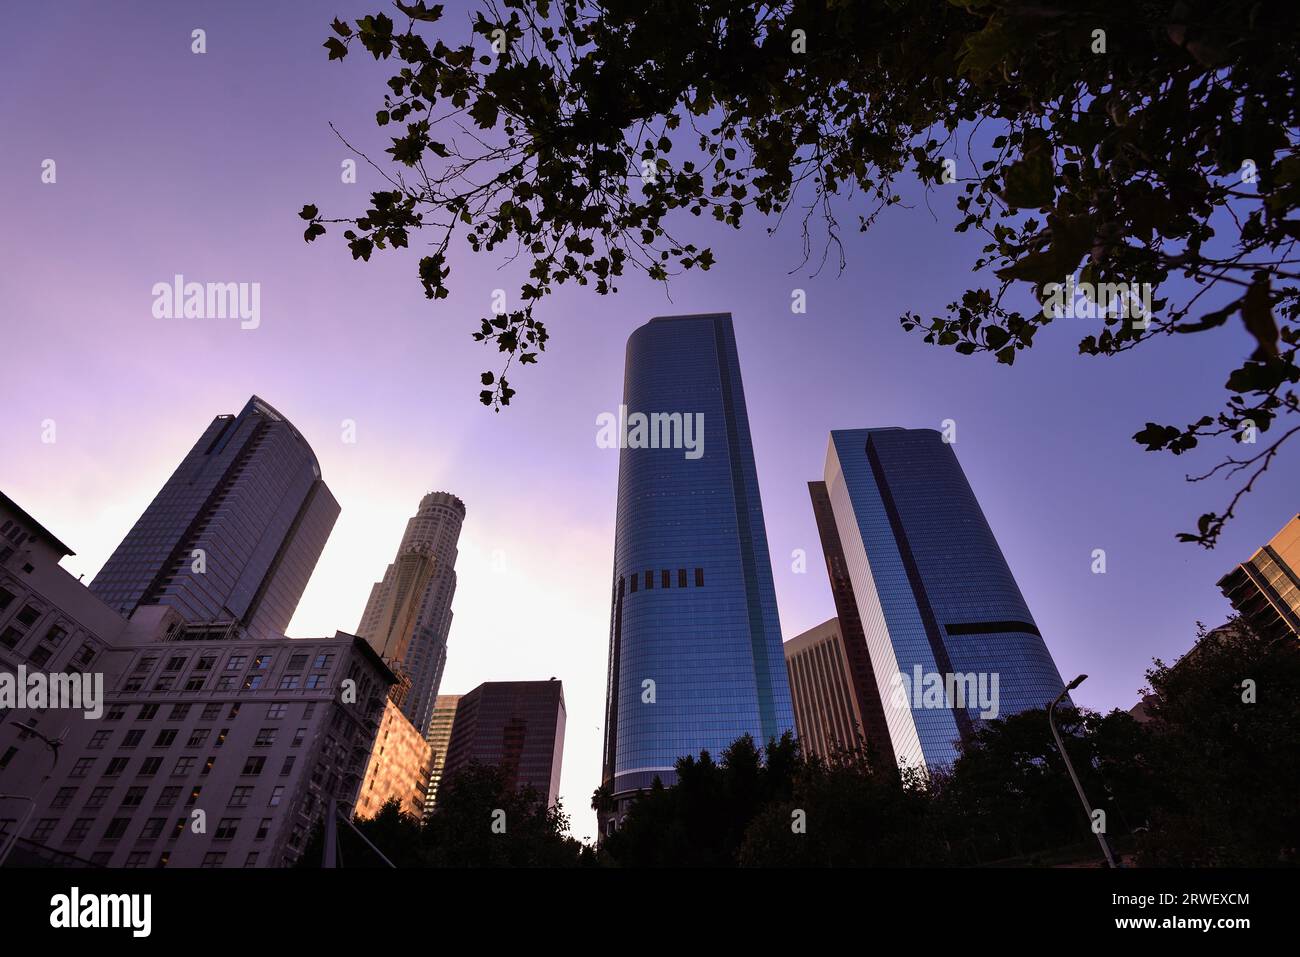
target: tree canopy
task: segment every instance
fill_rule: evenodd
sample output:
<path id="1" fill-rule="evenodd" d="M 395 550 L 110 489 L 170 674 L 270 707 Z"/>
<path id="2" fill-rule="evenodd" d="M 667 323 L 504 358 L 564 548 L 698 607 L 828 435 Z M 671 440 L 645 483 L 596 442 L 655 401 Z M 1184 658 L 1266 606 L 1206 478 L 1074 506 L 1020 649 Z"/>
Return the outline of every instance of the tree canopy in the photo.
<path id="1" fill-rule="evenodd" d="M 772 228 L 791 218 L 802 231 L 805 262 L 845 264 L 841 228 L 868 229 L 915 184 L 956 206 L 959 231 L 981 233 L 987 242 L 973 266 L 989 284 L 970 288 L 940 316 L 907 311 L 900 323 L 938 346 L 1011 364 L 1059 314 L 1060 283 L 1074 276 L 1095 307 L 1080 353 L 1110 356 L 1165 338 L 1241 322 L 1248 358 L 1226 378 L 1222 403 L 1180 425 L 1149 422 L 1133 437 L 1146 448 L 1180 455 L 1208 441 L 1225 451 L 1209 475 L 1236 477 L 1236 493 L 1181 538 L 1212 547 L 1237 505 L 1296 430 L 1300 296 L 1297 286 L 1300 186 L 1299 127 L 1300 6 L 1239 0 L 1070 0 L 916 0 L 749 2 L 738 0 L 487 0 L 470 16 L 471 39 L 455 39 L 440 6 L 398 1 L 402 29 L 384 12 L 332 24 L 327 56 L 341 60 L 358 50 L 394 66 L 374 122 L 396 128 L 382 172 L 388 187 L 373 192 L 365 213 L 330 218 L 312 204 L 301 209 L 309 242 L 339 223 L 354 258 L 368 260 L 375 249 L 406 248 L 416 230 L 432 233 L 432 251 L 418 260 L 418 279 L 431 300 L 448 296 L 450 245 L 458 233 L 472 250 L 530 266 L 515 307 L 483 316 L 473 337 L 500 350 L 502 366 L 482 374 L 481 402 L 498 410 L 511 402 L 510 365 L 534 363 L 550 339 L 539 304 L 570 281 L 609 295 L 629 268 L 665 282 L 682 270 L 711 268 L 714 252 L 691 241 L 691 217 L 709 217 L 736 228 L 758 215 Z M 1151 310 L 1135 313 L 1127 293 L 1142 289 Z M 1026 311 L 1008 291 L 1018 286 L 1033 297 Z"/>

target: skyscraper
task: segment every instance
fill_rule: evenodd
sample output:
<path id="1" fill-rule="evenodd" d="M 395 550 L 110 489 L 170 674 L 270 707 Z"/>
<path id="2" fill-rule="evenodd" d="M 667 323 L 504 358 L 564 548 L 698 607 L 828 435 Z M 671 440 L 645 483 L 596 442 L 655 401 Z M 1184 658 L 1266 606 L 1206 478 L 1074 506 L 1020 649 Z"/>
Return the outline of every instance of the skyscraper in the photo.
<path id="1" fill-rule="evenodd" d="M 1277 638 L 1285 635 L 1300 636 L 1300 514 L 1293 517 L 1269 542 L 1256 551 L 1248 561 L 1240 564 L 1218 582 L 1219 587 L 1234 607 L 1262 637 Z"/>
<path id="2" fill-rule="evenodd" d="M 357 631 L 398 674 L 406 689 L 398 695 L 401 710 L 422 735 L 426 735 L 445 664 L 447 639 L 452 619 L 451 603 L 456 587 L 457 543 L 466 511 L 462 501 L 448 492 L 434 492 L 423 496 L 417 513 L 408 522 L 395 559 L 386 570 L 383 579 L 374 585 Z"/>
<path id="3" fill-rule="evenodd" d="M 618 417 L 620 458 L 606 711 L 603 786 L 614 800 L 614 816 L 602 820 L 603 832 L 616 819 L 623 799 L 658 779 L 671 786 L 676 758 L 706 749 L 716 754 L 745 732 L 761 743 L 794 727 L 767 542 L 733 327 L 729 313 L 655 318 L 632 333 L 627 344 L 623 406 Z"/>
<path id="4" fill-rule="evenodd" d="M 443 782 L 471 763 L 500 767 L 504 770 L 509 788 L 531 785 L 552 807 L 558 799 L 566 718 L 566 712 L 561 681 L 554 679 L 547 681 L 485 682 L 458 700 L 442 774 Z"/>
<path id="5" fill-rule="evenodd" d="M 430 771 L 424 810 L 425 815 L 432 813 L 436 804 L 438 789 L 441 782 L 457 708 L 461 695 L 437 695 L 426 739 L 430 749 Z"/>
<path id="6" fill-rule="evenodd" d="M 861 726 L 860 731 L 873 760 L 891 762 L 895 760 L 876 679 L 835 518 L 825 482 L 808 482 L 810 495 L 837 615 L 837 623 L 850 689 Z M 791 649 L 787 643 L 787 661 Z"/>
<path id="7" fill-rule="evenodd" d="M 341 509 L 325 484 L 314 452 L 296 429 L 270 405 L 254 395 L 238 415 L 217 415 L 90 584 L 90 592 L 127 617 L 140 605 L 163 604 L 174 608 L 189 622 L 235 622 L 254 637 L 283 635 Z"/>
<path id="8" fill-rule="evenodd" d="M 953 450 L 936 431 L 883 428 L 831 432 L 824 477 L 895 754 L 900 765 L 932 767 L 951 763 L 957 755 L 955 743 L 971 734 L 981 720 L 1048 705 L 1063 689 L 1061 678 Z"/>
<path id="9" fill-rule="evenodd" d="M 865 746 L 864 723 L 859 709 L 838 619 L 831 619 L 785 642 L 784 649 L 799 739 L 806 752 L 828 757 L 842 749 L 859 749 Z"/>

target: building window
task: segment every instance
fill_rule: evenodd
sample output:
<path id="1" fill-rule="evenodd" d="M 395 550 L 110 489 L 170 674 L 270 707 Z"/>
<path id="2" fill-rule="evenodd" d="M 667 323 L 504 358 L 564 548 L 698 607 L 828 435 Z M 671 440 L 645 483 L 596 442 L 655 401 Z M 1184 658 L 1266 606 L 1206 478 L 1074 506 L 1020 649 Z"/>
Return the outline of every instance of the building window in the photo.
<path id="1" fill-rule="evenodd" d="M 57 792 L 51 803 L 51 809 L 64 809 L 69 807 L 78 790 L 78 787 L 62 787 Z"/>
<path id="2" fill-rule="evenodd" d="M 268 806 L 279 806 L 281 802 L 285 788 L 282 786 L 275 786 L 272 791 L 268 802 Z"/>
<path id="3" fill-rule="evenodd" d="M 256 866 L 259 858 L 259 852 L 249 852 L 244 863 L 245 868 L 251 868 Z"/>
<path id="4" fill-rule="evenodd" d="M 265 758 L 261 756 L 248 757 L 242 771 L 242 776 L 257 776 L 261 774 L 265 763 Z"/>
<path id="5" fill-rule="evenodd" d="M 125 707 L 121 705 L 113 705 L 108 708 L 105 717 L 105 721 L 121 721 L 125 716 Z"/>
<path id="6" fill-rule="evenodd" d="M 24 636 L 24 633 L 13 627 L 6 627 L 0 635 L 0 644 L 13 649 Z"/>
<path id="7" fill-rule="evenodd" d="M 229 727 L 221 729 L 214 742 L 214 746 L 218 748 L 223 746 L 229 734 Z"/>
<path id="8" fill-rule="evenodd" d="M 192 790 L 186 804 L 187 807 L 191 807 L 195 805 L 201 795 L 202 789 L 202 785 L 196 785 Z"/>
<path id="9" fill-rule="evenodd" d="M 191 706 L 188 704 L 173 704 L 170 714 L 169 720 L 176 721 L 185 720 L 188 716 Z"/>
<path id="10" fill-rule="evenodd" d="M 58 818 L 45 818 L 39 820 L 31 832 L 30 839 L 34 842 L 39 844 L 46 842 L 53 832 L 58 822 Z"/>
<path id="11" fill-rule="evenodd" d="M 35 607 L 28 605 L 23 608 L 15 617 L 16 621 L 28 628 L 37 621 L 42 613 Z"/>
<path id="12" fill-rule="evenodd" d="M 224 863 L 226 856 L 224 852 L 209 852 L 203 857 L 200 868 L 220 868 Z"/>
<path id="13" fill-rule="evenodd" d="M 220 709 L 220 704 L 209 704 L 204 706 L 201 718 L 204 721 L 213 721 L 219 719 Z"/>
<path id="14" fill-rule="evenodd" d="M 295 756 L 291 755 L 285 758 L 280 775 L 281 776 L 288 776 L 292 771 L 295 761 Z"/>
<path id="15" fill-rule="evenodd" d="M 298 688 L 299 684 L 299 676 L 286 674 L 282 676 L 279 685 L 279 690 L 293 690 Z"/>
<path id="16" fill-rule="evenodd" d="M 67 630 L 59 625 L 55 624 L 50 627 L 43 640 L 53 647 L 57 648 L 68 635 Z"/>
<path id="17" fill-rule="evenodd" d="M 665 569 L 661 571 L 661 587 L 666 589 L 671 587 L 671 574 L 669 570 Z"/>
<path id="18" fill-rule="evenodd" d="M 688 584 L 688 578 L 686 569 L 682 568 L 678 570 L 678 588 L 686 588 Z"/>
<path id="19" fill-rule="evenodd" d="M 634 574 L 630 576 L 630 592 L 635 593 L 638 591 L 639 575 Z"/>
<path id="20" fill-rule="evenodd" d="M 644 586 L 646 590 L 652 590 L 654 586 L 654 575 L 653 571 L 646 571 L 644 574 Z"/>
<path id="21" fill-rule="evenodd" d="M 260 728 L 257 734 L 254 743 L 254 747 L 269 747 L 274 745 L 276 738 L 278 729 L 274 728 Z"/>
<path id="22" fill-rule="evenodd" d="M 247 662 L 247 655 L 232 655 L 228 660 L 226 666 L 226 671 L 233 671 L 242 670 Z"/>
<path id="23" fill-rule="evenodd" d="M 135 808 L 141 806 L 147 788 L 142 786 L 135 786 L 127 789 L 122 802 L 121 808 Z"/>
<path id="24" fill-rule="evenodd" d="M 165 818 L 159 817 L 156 817 L 147 819 L 139 836 L 139 840 L 154 840 L 161 836 L 165 825 Z"/>
<path id="25" fill-rule="evenodd" d="M 260 822 L 254 838 L 257 841 L 265 840 L 268 835 L 272 820 L 271 818 L 262 818 Z"/>
<path id="26" fill-rule="evenodd" d="M 137 719 L 140 721 L 147 721 L 151 720 L 157 715 L 159 706 L 156 704 L 146 704 L 141 706 Z"/>
<path id="27" fill-rule="evenodd" d="M 166 808 L 174 806 L 180 797 L 181 791 L 181 786 L 168 786 L 163 788 L 158 798 L 155 806 L 158 808 Z"/>
<path id="28" fill-rule="evenodd" d="M 233 839 L 236 835 L 240 818 L 222 818 L 219 822 L 213 838 L 218 841 L 228 841 Z"/>
<path id="29" fill-rule="evenodd" d="M 98 750 L 103 749 L 107 742 L 112 732 L 107 730 L 102 730 L 94 733 L 87 745 L 89 749 Z"/>
<path id="30" fill-rule="evenodd" d="M 288 710 L 287 704 L 273 704 L 268 707 L 267 718 L 272 720 L 284 718 L 287 714 Z"/>
<path id="31" fill-rule="evenodd" d="M 203 728 L 193 730 L 187 741 L 187 748 L 194 748 L 201 747 L 206 741 L 210 733 L 210 729 Z"/>
<path id="32" fill-rule="evenodd" d="M 255 656 L 252 666 L 252 670 L 267 670 L 273 660 L 273 656 L 268 654 Z"/>
<path id="33" fill-rule="evenodd" d="M 124 749 L 131 749 L 135 748 L 141 743 L 144 733 L 143 729 L 129 729 L 125 735 L 121 747 Z"/>
<path id="34" fill-rule="evenodd" d="M 301 672 L 305 667 L 306 661 L 308 656 L 305 654 L 295 654 L 290 657 L 286 670 L 293 672 Z"/>
<path id="35" fill-rule="evenodd" d="M 163 758 L 159 756 L 151 756 L 144 759 L 141 767 L 138 773 L 138 777 L 151 777 L 157 774 L 161 767 Z"/>
<path id="36" fill-rule="evenodd" d="M 695 568 L 695 587 L 703 587 L 704 583 L 704 570 L 701 568 Z"/>
<path id="37" fill-rule="evenodd" d="M 236 786 L 233 790 L 228 806 L 233 807 L 247 807 L 251 798 L 254 788 L 251 786 Z"/>
<path id="38" fill-rule="evenodd" d="M 313 669 L 319 670 L 327 668 L 330 666 L 334 658 L 334 653 L 319 653 L 313 664 Z"/>
<path id="39" fill-rule="evenodd" d="M 206 776 L 210 774 L 215 764 L 216 756 L 209 756 L 201 772 L 200 776 Z"/>
<path id="40" fill-rule="evenodd" d="M 108 796 L 112 790 L 112 786 L 99 786 L 92 789 L 85 805 L 86 810 L 98 809 L 104 806 Z"/>
<path id="41" fill-rule="evenodd" d="M 115 841 L 120 839 L 125 833 L 130 822 L 130 818 L 119 817 L 111 820 L 104 834 L 103 840 L 108 841 Z"/>
<path id="42" fill-rule="evenodd" d="M 298 728 L 295 733 L 291 743 L 291 747 L 298 747 L 302 745 L 305 738 L 306 728 Z"/>
<path id="43" fill-rule="evenodd" d="M 93 823 L 94 818 L 80 818 L 75 820 L 64 839 L 64 843 L 78 843 L 85 839 Z"/>
<path id="44" fill-rule="evenodd" d="M 161 729 L 154 743 L 153 747 L 158 748 L 164 748 L 169 746 L 174 743 L 177 732 L 175 729 Z"/>
<path id="45" fill-rule="evenodd" d="M 123 773 L 126 769 L 130 760 L 123 757 L 114 757 L 109 761 L 104 773 L 105 777 L 115 777 Z"/>
<path id="46" fill-rule="evenodd" d="M 193 769 L 196 759 L 191 756 L 186 756 L 178 759 L 171 776 L 176 777 L 182 777 L 188 775 Z"/>
<path id="47" fill-rule="evenodd" d="M 142 851 L 133 851 L 127 855 L 124 867 L 129 868 L 143 868 L 147 865 L 148 852 Z"/>

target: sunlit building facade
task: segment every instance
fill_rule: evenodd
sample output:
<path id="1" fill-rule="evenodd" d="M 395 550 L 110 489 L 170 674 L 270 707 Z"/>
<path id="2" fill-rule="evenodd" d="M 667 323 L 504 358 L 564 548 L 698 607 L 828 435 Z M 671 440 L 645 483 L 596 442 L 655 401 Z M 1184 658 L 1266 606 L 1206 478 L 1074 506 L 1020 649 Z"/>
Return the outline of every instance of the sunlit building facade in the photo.
<path id="1" fill-rule="evenodd" d="M 1300 636 L 1300 514 L 1290 520 L 1271 540 L 1219 581 L 1219 587 L 1234 607 L 1259 635 L 1266 637 Z"/>
<path id="2" fill-rule="evenodd" d="M 437 695 L 426 740 L 430 750 L 430 769 L 425 802 L 425 815 L 431 814 L 436 804 L 438 790 L 442 777 L 460 695 Z"/>
<path id="3" fill-rule="evenodd" d="M 458 540 L 466 512 L 463 501 L 447 492 L 434 492 L 423 496 L 417 513 L 408 522 L 396 556 L 381 580 L 373 585 L 358 631 L 399 676 L 399 691 L 394 695 L 403 713 L 422 735 L 427 733 L 447 657 L 447 642 L 452 620 L 452 604 L 457 582 L 455 568 Z"/>

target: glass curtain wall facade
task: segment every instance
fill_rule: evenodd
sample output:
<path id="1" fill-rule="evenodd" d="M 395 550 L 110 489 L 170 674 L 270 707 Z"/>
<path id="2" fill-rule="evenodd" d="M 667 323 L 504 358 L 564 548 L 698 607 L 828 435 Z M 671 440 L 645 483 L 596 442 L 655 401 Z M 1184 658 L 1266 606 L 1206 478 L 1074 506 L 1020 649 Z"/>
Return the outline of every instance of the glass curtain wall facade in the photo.
<path id="1" fill-rule="evenodd" d="M 444 782 L 470 763 L 499 767 L 505 772 L 507 786 L 512 790 L 524 785 L 532 786 L 547 802 L 547 807 L 554 806 L 559 796 L 566 713 L 561 681 L 553 679 L 547 681 L 485 682 L 458 700 L 440 780 Z"/>
<path id="2" fill-rule="evenodd" d="M 237 416 L 222 415 L 215 418 L 88 587 L 93 594 L 128 618 L 139 605 L 162 604 L 175 608 L 188 622 L 237 622 L 253 637 L 283 636 L 341 509 L 323 480 L 315 454 L 300 433 L 270 405 L 254 395 Z"/>
<path id="3" fill-rule="evenodd" d="M 632 333 L 626 349 L 624 405 L 628 436 L 620 457 L 606 710 L 603 787 L 615 799 L 651 785 L 656 777 L 671 786 L 676 758 L 706 749 L 716 756 L 737 737 L 748 732 L 760 743 L 795 728 L 754 458 L 732 322 L 729 314 L 655 318 Z M 697 447 L 631 447 L 634 415 L 680 414 L 701 425 Z"/>
<path id="4" fill-rule="evenodd" d="M 915 676 L 975 676 L 992 693 L 995 675 L 997 718 L 1049 704 L 1063 689 L 1063 682 L 953 450 L 936 431 L 890 428 L 833 431 L 828 448 L 825 480 L 898 764 L 927 768 L 950 764 L 957 757 L 957 744 L 977 728 L 986 709 L 967 698 L 964 704 L 946 696 L 937 704 L 917 692 Z"/>

